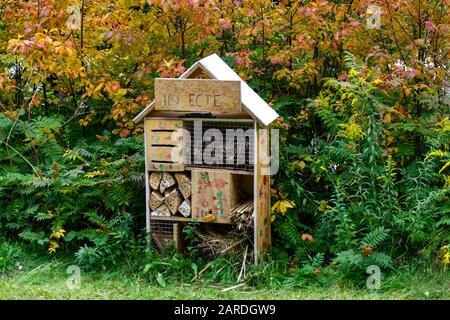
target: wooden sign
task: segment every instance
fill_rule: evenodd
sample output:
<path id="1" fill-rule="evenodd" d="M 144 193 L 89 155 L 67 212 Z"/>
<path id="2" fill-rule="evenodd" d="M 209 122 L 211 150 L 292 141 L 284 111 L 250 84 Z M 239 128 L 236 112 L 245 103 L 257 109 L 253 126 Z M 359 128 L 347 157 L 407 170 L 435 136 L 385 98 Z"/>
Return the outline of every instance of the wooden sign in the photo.
<path id="1" fill-rule="evenodd" d="M 167 79 L 159 78 L 155 80 L 155 110 L 174 111 L 205 112 L 239 112 L 242 110 L 241 105 L 241 100 L 240 81 L 224 81 L 204 79 Z"/>

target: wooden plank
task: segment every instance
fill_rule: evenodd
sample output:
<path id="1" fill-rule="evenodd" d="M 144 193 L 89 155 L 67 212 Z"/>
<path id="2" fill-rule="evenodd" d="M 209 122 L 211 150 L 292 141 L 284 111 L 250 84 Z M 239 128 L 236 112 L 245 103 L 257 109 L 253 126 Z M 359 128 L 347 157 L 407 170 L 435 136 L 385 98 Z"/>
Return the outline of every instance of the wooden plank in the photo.
<path id="1" fill-rule="evenodd" d="M 238 201 L 236 177 L 230 173 L 222 172 L 197 170 L 193 170 L 191 179 L 192 187 L 192 216 L 202 221 L 206 219 L 211 222 L 226 223 L 230 223 L 230 210 Z"/>
<path id="2" fill-rule="evenodd" d="M 165 79 L 159 78 L 155 80 L 155 110 L 160 110 L 202 112 L 219 112 L 223 113 L 234 112 L 238 112 L 242 111 L 240 90 L 241 86 L 240 81 L 224 81 L 205 79 Z"/>
<path id="3" fill-rule="evenodd" d="M 145 137 L 145 150 L 147 171 L 166 171 L 175 172 L 184 170 L 183 159 L 184 156 L 183 151 L 182 135 L 183 121 L 178 119 L 158 119 L 146 118 L 144 123 Z M 165 148 L 162 146 L 158 147 L 153 145 L 153 141 L 158 138 L 153 137 L 162 135 L 166 138 L 168 133 L 176 132 L 175 136 L 181 137 L 180 138 L 176 147 L 177 149 L 175 153 L 179 155 L 178 162 L 173 162 L 178 159 L 172 159 L 172 150 L 170 146 Z M 167 130 L 165 131 L 159 131 L 161 130 Z"/>
<path id="4" fill-rule="evenodd" d="M 159 146 L 150 146 L 147 154 L 148 158 L 151 162 L 170 162 L 176 164 L 182 164 L 184 160 L 184 155 L 183 148 L 178 146 L 173 147 Z"/>
<path id="5" fill-rule="evenodd" d="M 162 131 L 164 132 L 156 131 L 151 131 L 150 138 L 150 144 L 155 145 L 182 145 L 183 141 L 183 135 L 181 130 L 176 130 L 172 131 Z"/>
<path id="6" fill-rule="evenodd" d="M 165 161 L 176 162 L 173 156 L 176 156 L 176 154 L 172 154 L 175 148 L 171 147 L 154 146 L 150 146 L 148 154 L 150 161 Z"/>
<path id="7" fill-rule="evenodd" d="M 153 220 L 173 221 L 187 222 L 194 221 L 201 222 L 199 223 L 204 223 L 204 221 L 198 220 L 200 219 L 190 217 L 174 216 L 151 216 L 150 219 Z M 228 224 L 232 222 L 221 222 L 213 221 L 213 223 L 222 224 Z"/>
<path id="8" fill-rule="evenodd" d="M 207 120 L 224 121 L 251 122 L 255 121 L 250 114 L 243 112 L 234 112 L 224 113 L 211 111 L 211 115 L 215 117 Z M 164 111 L 158 110 L 160 111 L 154 111 L 151 115 L 151 119 L 158 118 L 168 119 L 191 120 L 204 120 L 204 118 L 196 118 L 191 116 L 192 112 L 186 111 Z"/>
<path id="9" fill-rule="evenodd" d="M 173 221 L 188 222 L 192 221 L 192 219 L 191 217 L 173 216 L 151 216 L 150 220 L 156 220 Z"/>
<path id="10" fill-rule="evenodd" d="M 148 130 L 152 131 L 157 130 L 174 130 L 183 128 L 183 121 L 178 119 L 158 119 L 146 118 L 145 123 L 145 129 Z"/>
<path id="11" fill-rule="evenodd" d="M 238 170 L 226 169 L 207 168 L 206 168 L 204 170 L 211 172 L 217 172 L 234 174 L 239 175 L 246 175 L 253 176 L 253 172 L 249 171 Z M 201 169 L 199 167 L 191 166 L 185 166 L 185 170 L 197 170 Z"/>
<path id="12" fill-rule="evenodd" d="M 170 172 L 180 172 L 184 171 L 184 165 L 182 164 L 169 163 L 165 162 L 152 161 L 148 159 L 147 160 L 147 164 L 148 170 L 152 171 L 165 172 L 163 171 Z"/>
<path id="13" fill-rule="evenodd" d="M 145 161 L 145 197 L 146 201 L 145 212 L 146 210 L 145 216 L 146 222 L 145 220 L 146 226 L 146 238 L 147 246 L 150 246 L 151 242 L 151 233 L 150 218 L 150 214 L 151 210 L 149 205 L 150 193 L 150 178 L 149 176 L 150 174 L 148 170 L 148 163 L 149 162 Z M 146 154 L 147 145 L 146 141 L 146 137 L 144 134 L 144 154 Z"/>
<path id="14" fill-rule="evenodd" d="M 270 176 L 266 173 L 270 172 L 263 165 L 267 165 L 269 162 L 267 158 L 269 154 L 269 138 L 268 129 L 257 129 L 257 156 L 255 182 L 255 218 L 255 250 L 256 254 L 255 259 L 261 258 L 261 254 L 271 246 L 271 221 L 270 192 Z"/>
<path id="15" fill-rule="evenodd" d="M 247 196 L 250 197 L 253 195 L 254 191 L 254 181 L 253 176 L 249 175 L 241 175 L 240 173 L 239 178 L 239 190 Z"/>

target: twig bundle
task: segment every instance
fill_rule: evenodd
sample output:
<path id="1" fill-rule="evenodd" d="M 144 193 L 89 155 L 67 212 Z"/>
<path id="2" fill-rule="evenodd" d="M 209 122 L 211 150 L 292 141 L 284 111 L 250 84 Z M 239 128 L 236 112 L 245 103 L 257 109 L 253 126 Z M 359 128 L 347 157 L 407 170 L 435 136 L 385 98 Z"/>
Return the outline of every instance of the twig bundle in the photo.
<path id="1" fill-rule="evenodd" d="M 236 234 L 237 233 L 227 231 L 221 232 L 218 230 L 213 230 L 210 228 L 200 228 L 194 231 L 196 235 L 200 241 L 196 244 L 196 248 L 214 257 L 218 257 L 222 256 L 226 254 L 237 258 L 241 256 L 243 248 L 248 238 L 244 236 Z"/>
<path id="2" fill-rule="evenodd" d="M 230 210 L 230 213 L 232 222 L 236 224 L 238 229 L 247 228 L 251 228 L 253 224 L 253 210 L 254 206 L 253 204 L 253 200 L 248 200 L 243 202 L 242 202 L 237 205 Z"/>

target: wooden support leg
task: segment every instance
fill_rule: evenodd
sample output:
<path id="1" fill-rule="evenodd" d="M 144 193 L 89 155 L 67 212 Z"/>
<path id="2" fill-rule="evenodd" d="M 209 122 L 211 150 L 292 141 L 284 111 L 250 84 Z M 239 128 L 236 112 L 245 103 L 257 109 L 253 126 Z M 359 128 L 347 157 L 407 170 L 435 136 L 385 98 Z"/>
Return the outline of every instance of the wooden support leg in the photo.
<path id="1" fill-rule="evenodd" d="M 182 253 L 184 250 L 184 245 L 182 235 L 183 225 L 180 223 L 175 223 L 174 222 L 173 227 L 174 244 L 176 252 Z"/>

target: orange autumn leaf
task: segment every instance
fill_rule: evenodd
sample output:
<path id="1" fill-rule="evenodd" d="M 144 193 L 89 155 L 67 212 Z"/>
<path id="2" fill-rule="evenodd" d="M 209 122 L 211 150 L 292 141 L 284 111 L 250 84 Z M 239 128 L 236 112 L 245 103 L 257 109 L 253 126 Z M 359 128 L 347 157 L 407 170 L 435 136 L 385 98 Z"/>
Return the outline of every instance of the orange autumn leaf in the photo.
<path id="1" fill-rule="evenodd" d="M 373 250 L 373 248 L 367 245 L 365 245 L 364 248 L 364 254 L 367 255 L 368 255 L 372 254 Z"/>

